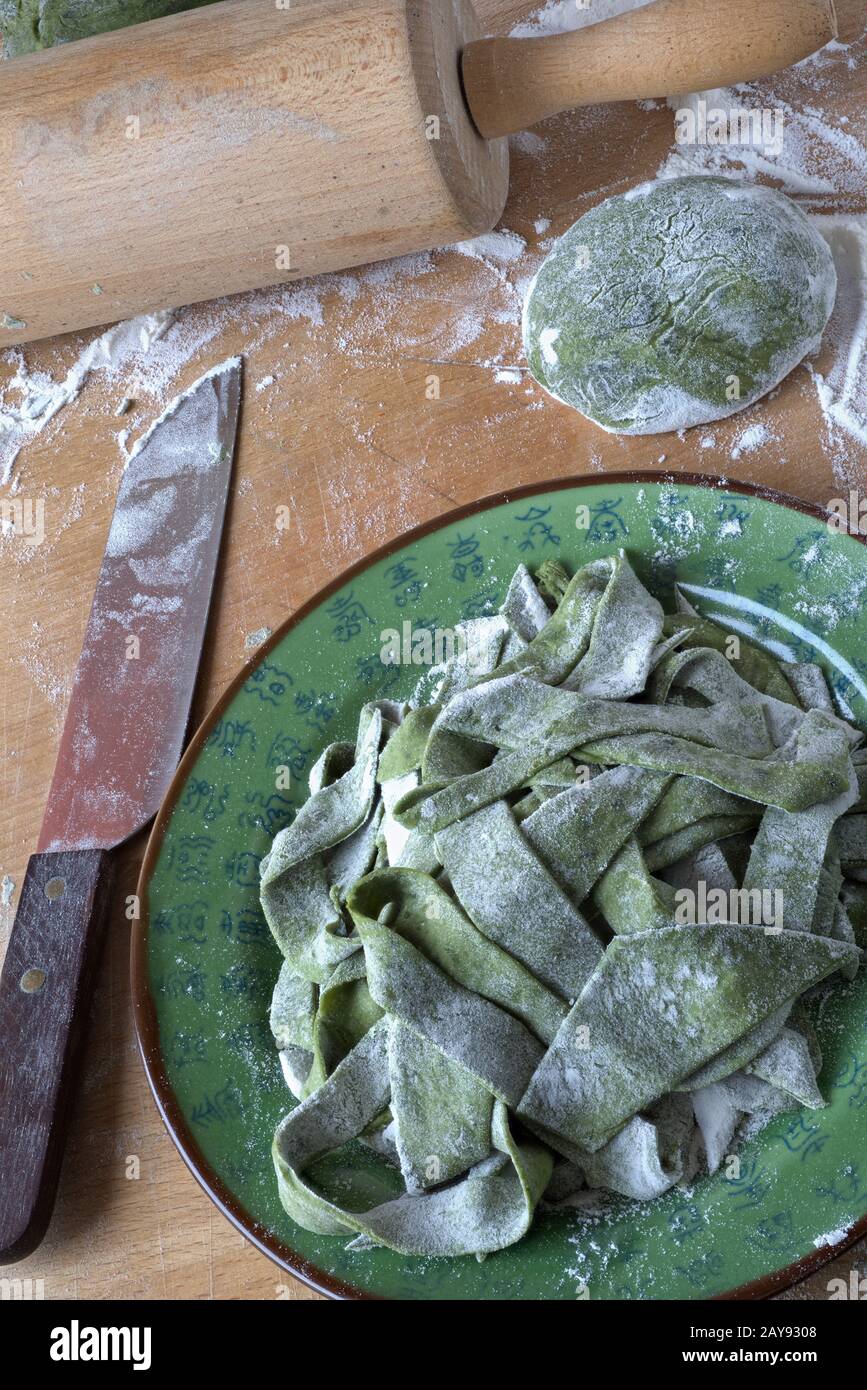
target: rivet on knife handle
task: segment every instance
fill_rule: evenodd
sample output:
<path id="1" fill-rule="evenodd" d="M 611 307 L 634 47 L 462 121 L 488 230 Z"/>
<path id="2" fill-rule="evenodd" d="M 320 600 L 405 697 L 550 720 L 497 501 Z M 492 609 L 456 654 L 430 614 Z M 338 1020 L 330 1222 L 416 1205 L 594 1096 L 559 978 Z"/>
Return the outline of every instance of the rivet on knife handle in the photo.
<path id="1" fill-rule="evenodd" d="M 37 1246 L 47 1227 L 54 1203 L 71 1097 L 75 1087 L 83 1031 L 105 927 L 113 877 L 112 858 L 104 849 L 88 849 L 31 856 L 0 980 L 0 1264 L 23 1258 Z"/>

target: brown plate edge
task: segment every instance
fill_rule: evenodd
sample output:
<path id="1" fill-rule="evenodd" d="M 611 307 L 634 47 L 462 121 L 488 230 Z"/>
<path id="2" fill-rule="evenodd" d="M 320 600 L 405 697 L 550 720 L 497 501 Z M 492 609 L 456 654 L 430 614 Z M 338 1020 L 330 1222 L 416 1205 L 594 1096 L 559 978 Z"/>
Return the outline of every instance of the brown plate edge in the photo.
<path id="1" fill-rule="evenodd" d="M 206 714 L 186 748 L 160 808 L 148 840 L 137 885 L 140 915 L 134 923 L 131 939 L 131 985 L 134 1025 L 147 1080 L 164 1124 L 186 1166 L 223 1215 L 264 1255 L 313 1290 L 335 1300 L 379 1300 L 379 1296 L 345 1283 L 308 1262 L 252 1218 L 208 1164 L 179 1107 L 163 1065 L 155 1004 L 149 988 L 147 961 L 148 933 L 147 890 L 178 796 L 214 725 L 256 668 L 298 623 L 357 575 L 416 540 L 481 511 L 540 494 L 603 483 L 693 486 L 754 496 L 826 522 L 830 514 L 820 506 L 769 487 L 735 479 L 688 472 L 633 470 L 579 475 L 519 486 L 454 508 L 400 534 L 349 567 L 299 607 L 252 656 Z M 715 1301 L 764 1299 L 786 1290 L 841 1255 L 867 1233 L 867 1213 L 849 1229 L 843 1239 L 769 1275 L 713 1297 Z M 851 529 L 848 533 L 867 546 L 867 538 Z"/>

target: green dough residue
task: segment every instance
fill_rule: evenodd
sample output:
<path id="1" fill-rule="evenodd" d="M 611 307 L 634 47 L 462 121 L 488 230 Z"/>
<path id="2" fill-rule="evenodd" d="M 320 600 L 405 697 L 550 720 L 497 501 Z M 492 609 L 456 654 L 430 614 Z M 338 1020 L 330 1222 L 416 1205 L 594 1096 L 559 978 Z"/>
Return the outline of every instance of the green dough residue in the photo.
<path id="1" fill-rule="evenodd" d="M 213 0 L 0 0 L 0 34 L 3 40 L 3 58 L 10 58 L 155 19 L 197 7 Z"/>
<path id="2" fill-rule="evenodd" d="M 310 797 L 262 862 L 261 905 L 284 958 L 269 1019 L 288 1087 L 299 1102 L 277 1127 L 273 1155 L 281 1199 L 291 1218 L 307 1229 L 418 1256 L 483 1255 L 521 1240 L 539 1207 L 573 1204 L 599 1188 L 644 1201 L 717 1168 L 748 1134 L 779 1112 L 825 1104 L 816 1080 L 822 1062 L 801 996 L 851 978 L 859 967 L 867 908 L 867 759 L 859 731 L 838 717 L 820 668 L 782 665 L 744 640 L 737 661 L 725 659 L 726 632 L 693 613 L 665 615 L 622 554 L 590 563 L 570 580 L 561 565 L 547 563 L 538 582 L 521 566 L 499 614 L 465 623 L 468 652 L 425 674 L 410 705 L 375 702 L 361 709 L 356 744 L 331 744 L 310 772 Z M 356 1142 L 374 1151 L 383 1176 L 375 1181 L 338 1152 Z"/>
<path id="3" fill-rule="evenodd" d="M 532 373 L 549 392 L 610 432 L 643 435 L 678 430 L 728 417 L 766 395 L 807 355 L 817 350 L 835 301 L 837 278 L 830 249 L 802 211 L 778 191 L 716 177 L 696 176 L 648 183 L 593 208 L 562 237 L 544 263 L 526 299 L 523 342 Z"/>

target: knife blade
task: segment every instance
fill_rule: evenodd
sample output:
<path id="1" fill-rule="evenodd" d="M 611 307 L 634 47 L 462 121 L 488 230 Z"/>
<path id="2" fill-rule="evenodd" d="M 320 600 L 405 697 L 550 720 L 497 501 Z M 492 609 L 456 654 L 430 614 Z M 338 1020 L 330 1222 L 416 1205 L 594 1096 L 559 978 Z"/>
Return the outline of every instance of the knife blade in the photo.
<path id="1" fill-rule="evenodd" d="M 121 483 L 78 664 L 35 856 L 30 857 L 0 981 L 0 1262 L 24 1258 L 43 1238 L 53 1207 L 82 1032 L 107 917 L 113 877 L 111 851 L 140 830 L 156 813 L 175 771 L 183 745 L 214 582 L 234 452 L 241 391 L 241 360 L 234 357 L 200 378 L 161 415 L 131 451 Z"/>

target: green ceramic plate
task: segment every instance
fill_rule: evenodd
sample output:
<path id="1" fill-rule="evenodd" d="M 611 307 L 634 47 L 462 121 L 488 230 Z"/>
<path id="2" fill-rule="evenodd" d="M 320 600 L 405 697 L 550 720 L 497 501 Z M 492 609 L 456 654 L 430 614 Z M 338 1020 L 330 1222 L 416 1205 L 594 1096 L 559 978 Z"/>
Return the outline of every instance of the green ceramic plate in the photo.
<path id="1" fill-rule="evenodd" d="M 786 658 L 821 661 L 845 711 L 867 726 L 867 552 L 857 538 L 833 532 L 806 504 L 696 477 L 665 483 L 658 475 L 596 476 L 489 500 L 422 529 L 356 568 L 309 604 L 257 654 L 193 739 L 154 830 L 141 876 L 143 915 L 135 936 L 133 971 L 138 1031 L 150 1082 L 173 1139 L 198 1179 L 233 1222 L 280 1264 L 328 1294 L 406 1299 L 690 1299 L 735 1292 L 753 1297 L 794 1282 L 867 1229 L 867 975 L 834 992 L 816 1020 L 826 1062 L 821 1081 L 828 1109 L 781 1116 L 744 1150 L 738 1178 L 719 1175 L 645 1206 L 613 1198 L 593 1214 L 544 1215 L 521 1244 L 486 1259 L 410 1260 L 385 1250 L 349 1253 L 342 1238 L 317 1236 L 295 1227 L 280 1207 L 270 1154 L 273 1129 L 291 1103 L 270 1037 L 266 1013 L 280 960 L 258 906 L 258 866 L 274 834 L 306 799 L 306 772 L 328 742 L 355 737 L 359 706 L 368 699 L 409 695 L 420 668 L 384 666 L 379 659 L 382 631 L 396 627 L 452 627 L 457 619 L 495 611 L 516 566 L 559 554 L 572 567 L 625 546 L 644 581 L 669 605 L 673 576 L 688 584 L 696 607 Z M 360 1149 L 334 1163 L 335 1182 L 343 1162 L 368 1171 L 371 1204 L 384 1195 L 378 1161 Z M 275 790 L 276 767 L 291 768 L 291 786 Z"/>

